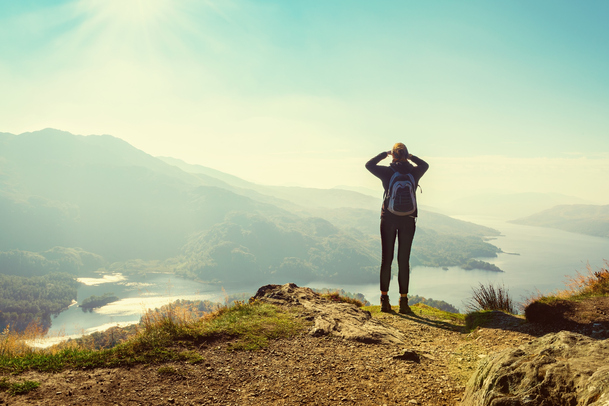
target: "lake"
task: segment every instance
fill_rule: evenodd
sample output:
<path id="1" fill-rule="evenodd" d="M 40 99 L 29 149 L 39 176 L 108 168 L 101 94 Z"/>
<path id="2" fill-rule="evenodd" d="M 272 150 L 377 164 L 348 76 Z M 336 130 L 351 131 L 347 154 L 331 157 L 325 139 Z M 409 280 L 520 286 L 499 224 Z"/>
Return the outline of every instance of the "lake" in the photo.
<path id="1" fill-rule="evenodd" d="M 223 291 L 221 287 L 196 282 L 165 274 L 133 275 L 112 274 L 97 278 L 79 278 L 78 298 L 79 302 L 93 295 L 100 296 L 109 292 L 115 294 L 120 300 L 89 312 L 84 312 L 75 304 L 52 319 L 52 325 L 47 334 L 46 338 L 34 344 L 38 346 L 47 346 L 69 338 L 75 338 L 115 326 L 125 326 L 139 322 L 141 315 L 148 309 L 158 308 L 179 299 L 194 300 L 207 300 L 224 303 L 226 295 L 235 292 Z"/>
<path id="2" fill-rule="evenodd" d="M 451 267 L 447 270 L 428 267 L 415 267 L 411 268 L 410 294 L 445 301 L 465 312 L 465 302 L 471 297 L 472 287 L 477 287 L 481 283 L 503 284 L 514 301 L 520 302 L 538 290 L 543 293 L 565 288 L 566 277 L 587 272 L 586 266 L 588 261 L 594 270 L 603 265 L 603 259 L 609 259 L 609 239 L 567 232 L 553 229 L 512 224 L 500 219 L 491 217 L 455 216 L 455 218 L 494 228 L 500 231 L 502 235 L 489 242 L 505 251 L 496 258 L 479 258 L 496 265 L 505 272 L 499 273 L 477 270 L 466 271 L 456 267 Z M 379 304 L 380 292 L 378 282 L 365 285 L 333 286 L 323 283 L 314 283 L 312 287 L 342 288 L 346 291 L 363 293 L 372 304 Z M 389 293 L 392 304 L 397 306 L 399 295 L 397 278 L 393 277 Z M 516 253 L 520 255 L 511 255 L 507 253 Z"/>
<path id="3" fill-rule="evenodd" d="M 464 312 L 466 300 L 471 297 L 472 289 L 482 283 L 504 284 L 514 301 L 520 302 L 538 290 L 544 294 L 565 287 L 566 276 L 587 272 L 586 265 L 588 261 L 594 270 L 603 265 L 603 258 L 609 258 L 609 239 L 589 236 L 550 229 L 512 224 L 499 218 L 462 216 L 457 218 L 497 229 L 503 234 L 490 242 L 506 252 L 485 261 L 495 264 L 506 272 L 500 273 L 476 270 L 466 271 L 456 267 L 446 269 L 427 267 L 414 267 L 411 272 L 410 294 L 446 301 Z M 52 326 L 43 345 L 71 337 L 77 337 L 117 325 L 121 326 L 137 323 L 145 309 L 159 307 L 179 299 L 216 301 L 223 303 L 226 294 L 238 293 L 244 290 L 223 292 L 218 286 L 199 283 L 165 274 L 153 274 L 145 276 L 127 276 L 116 274 L 97 278 L 82 278 L 77 300 L 81 301 L 93 295 L 100 296 L 108 292 L 114 293 L 120 300 L 86 314 L 78 306 L 72 306 L 52 320 Z M 376 280 L 364 285 L 334 285 L 322 282 L 307 285 L 316 288 L 334 288 L 356 293 L 363 293 L 372 304 L 379 304 L 379 286 Z M 391 303 L 397 305 L 399 296 L 397 280 L 393 278 L 390 288 Z M 253 286 L 249 293 L 253 294 L 261 286 Z"/>

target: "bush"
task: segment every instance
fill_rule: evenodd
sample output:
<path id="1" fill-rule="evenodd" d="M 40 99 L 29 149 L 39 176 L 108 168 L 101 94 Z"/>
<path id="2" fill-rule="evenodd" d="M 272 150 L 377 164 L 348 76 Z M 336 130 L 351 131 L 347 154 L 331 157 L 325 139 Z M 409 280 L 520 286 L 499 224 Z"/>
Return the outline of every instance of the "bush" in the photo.
<path id="1" fill-rule="evenodd" d="M 605 260 L 605 266 L 594 272 L 589 264 L 587 266 L 587 273 L 583 274 L 578 271 L 575 276 L 567 276 L 566 285 L 566 289 L 561 290 L 557 290 L 548 294 L 543 294 L 538 291 L 534 294 L 529 296 L 524 302 L 522 306 L 525 311 L 532 304 L 538 302 L 544 303 L 559 300 L 567 300 L 598 296 L 605 296 L 609 295 L 609 261 Z"/>
<path id="2" fill-rule="evenodd" d="M 609 294 L 609 261 L 605 260 L 605 267 L 601 268 L 597 271 L 592 271 L 590 265 L 588 265 L 588 274 L 586 275 L 577 274 L 577 276 L 570 278 L 567 284 L 574 296 L 603 296 Z"/>
<path id="3" fill-rule="evenodd" d="M 498 310 L 512 314 L 516 314 L 514 304 L 507 291 L 503 285 L 497 286 L 490 284 L 486 286 L 480 283 L 478 288 L 472 288 L 473 294 L 467 305 L 468 310 L 472 311 L 493 310 Z"/>

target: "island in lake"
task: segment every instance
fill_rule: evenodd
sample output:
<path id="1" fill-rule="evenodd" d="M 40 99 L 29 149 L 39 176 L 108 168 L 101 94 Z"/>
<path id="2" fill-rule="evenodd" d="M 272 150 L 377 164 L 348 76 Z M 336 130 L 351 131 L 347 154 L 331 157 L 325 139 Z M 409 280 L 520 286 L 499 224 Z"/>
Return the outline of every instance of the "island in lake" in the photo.
<path id="1" fill-rule="evenodd" d="M 96 308 L 98 308 L 119 300 L 119 298 L 112 293 L 106 293 L 101 296 L 96 296 L 94 295 L 84 300 L 79 306 L 83 311 L 83 312 L 87 311 L 91 311 Z"/>

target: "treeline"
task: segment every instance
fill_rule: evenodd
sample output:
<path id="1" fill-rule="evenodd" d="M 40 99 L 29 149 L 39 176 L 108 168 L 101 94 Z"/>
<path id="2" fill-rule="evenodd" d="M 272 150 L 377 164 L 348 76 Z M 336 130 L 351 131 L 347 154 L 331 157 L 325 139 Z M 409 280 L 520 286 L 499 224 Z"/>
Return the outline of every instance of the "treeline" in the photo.
<path id="1" fill-rule="evenodd" d="M 375 242 L 361 235 L 352 235 L 338 229 L 327 221 L 319 218 L 293 219 L 289 222 L 280 221 L 254 213 L 234 213 L 223 222 L 213 226 L 210 230 L 193 235 L 184 247 L 181 255 L 166 262 L 174 272 L 185 277 L 232 285 L 244 285 L 293 282 L 302 285 L 319 280 L 355 283 L 366 282 L 378 272 L 378 255 Z"/>
<path id="2" fill-rule="evenodd" d="M 101 296 L 97 296 L 93 295 L 88 298 L 83 300 L 79 306 L 84 311 L 92 311 L 92 309 L 101 307 L 120 299 L 112 293 L 106 293 Z"/>
<path id="3" fill-rule="evenodd" d="M 232 213 L 224 222 L 216 224 L 210 230 L 193 235 L 185 245 L 181 255 L 164 261 L 146 261 L 136 260 L 112 264 L 109 269 L 113 272 L 130 273 L 171 272 L 184 277 L 235 286 L 256 284 L 293 282 L 299 285 L 305 285 L 313 281 L 325 281 L 335 283 L 365 283 L 377 277 L 380 261 L 380 248 L 377 236 L 367 235 L 352 227 L 348 233 L 322 218 L 308 218 L 284 222 L 258 214 Z M 494 258 L 501 250 L 477 236 L 442 234 L 429 229 L 418 229 L 414 242 L 410 265 L 436 267 L 459 266 L 465 269 L 501 270 L 494 265 L 474 258 Z"/>
<path id="4" fill-rule="evenodd" d="M 51 324 L 51 315 L 56 314 L 68 307 L 77 296 L 77 283 L 73 276 L 65 273 L 52 273 L 44 276 L 26 277 L 0 274 L 0 330 L 4 330 L 8 326 L 15 330 L 22 331 L 31 323 L 37 321 L 45 331 Z"/>
<path id="5" fill-rule="evenodd" d="M 460 236 L 445 234 L 440 234 L 432 230 L 424 229 L 418 229 L 414 240 L 411 258 L 411 266 L 418 266 L 442 267 L 455 266 L 459 266 L 465 270 L 477 269 L 488 270 L 496 272 L 502 272 L 502 270 L 494 265 L 483 261 L 472 259 L 475 258 L 493 258 L 503 251 L 495 246 L 484 241 L 481 237 L 473 236 Z"/>
<path id="6" fill-rule="evenodd" d="M 459 313 L 459 309 L 444 301 L 440 300 L 435 300 L 431 298 L 427 299 L 427 298 L 416 295 L 412 296 L 408 295 L 408 301 L 409 305 L 413 305 L 419 303 L 421 303 L 431 307 L 437 308 L 437 309 L 452 313 Z"/>
<path id="7" fill-rule="evenodd" d="M 0 273 L 8 275 L 31 276 L 40 276 L 55 272 L 62 272 L 77 275 L 94 271 L 103 266 L 104 261 L 101 256 L 85 251 L 79 248 L 55 247 L 51 249 L 40 253 L 20 250 L 13 250 L 0 252 Z"/>
<path id="8" fill-rule="evenodd" d="M 146 323 L 168 318 L 178 320 L 195 320 L 201 317 L 205 314 L 210 313 L 223 306 L 219 303 L 206 300 L 198 300 L 196 301 L 179 299 L 169 304 L 148 311 L 141 317 L 140 324 Z"/>
<path id="9" fill-rule="evenodd" d="M 139 327 L 138 323 L 122 327 L 117 326 L 112 327 L 100 332 L 96 332 L 74 339 L 68 339 L 65 343 L 59 344 L 60 347 L 64 346 L 69 348 L 72 342 L 75 342 L 83 348 L 94 349 L 106 349 L 111 348 L 133 336 L 138 332 Z"/>
<path id="10" fill-rule="evenodd" d="M 478 260 L 470 259 L 465 262 L 466 263 L 461 265 L 462 269 L 466 270 L 470 270 L 477 269 L 495 272 L 504 272 L 500 268 L 493 264 Z"/>

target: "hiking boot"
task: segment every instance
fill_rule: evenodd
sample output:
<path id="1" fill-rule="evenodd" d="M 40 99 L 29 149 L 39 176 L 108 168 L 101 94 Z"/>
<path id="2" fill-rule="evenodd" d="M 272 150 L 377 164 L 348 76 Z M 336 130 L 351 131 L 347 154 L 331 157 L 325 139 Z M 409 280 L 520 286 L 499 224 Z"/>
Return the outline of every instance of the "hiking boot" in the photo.
<path id="1" fill-rule="evenodd" d="M 380 299 L 381 307 L 381 312 L 391 312 L 391 306 L 389 302 L 389 298 L 388 295 L 381 295 Z"/>
<path id="2" fill-rule="evenodd" d="M 399 313 L 404 314 L 413 314 L 413 312 L 409 306 L 408 303 L 408 298 L 406 297 L 400 297 L 399 304 Z"/>

